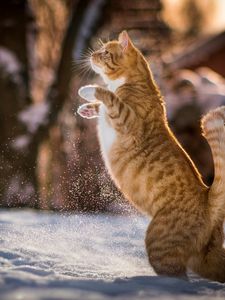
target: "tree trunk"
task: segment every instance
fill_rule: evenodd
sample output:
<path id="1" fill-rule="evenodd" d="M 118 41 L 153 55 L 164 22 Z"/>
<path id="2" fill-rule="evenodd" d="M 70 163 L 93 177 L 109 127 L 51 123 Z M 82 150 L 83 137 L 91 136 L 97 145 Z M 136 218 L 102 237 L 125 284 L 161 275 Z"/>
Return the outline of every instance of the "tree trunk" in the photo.
<path id="1" fill-rule="evenodd" d="M 78 43 L 81 42 L 82 47 L 85 47 L 90 37 L 83 37 L 81 33 L 84 20 L 87 16 L 92 1 L 86 0 L 72 1 L 72 11 L 63 43 L 62 42 L 61 54 L 52 84 L 49 87 L 46 96 L 46 101 L 39 104 L 33 104 L 30 98 L 30 81 L 31 69 L 33 61 L 33 47 L 35 23 L 31 11 L 28 0 L 15 1 L 15 0 L 0 3 L 0 90 L 3 101 L 0 102 L 0 136 L 1 140 L 0 149 L 0 206 L 24 206 L 39 207 L 37 180 L 37 158 L 39 147 L 48 135 L 49 131 L 58 121 L 58 116 L 62 109 L 69 94 L 71 77 L 72 77 L 71 67 L 74 48 L 78 49 Z M 91 29 L 95 17 L 93 22 L 89 23 Z M 97 0 L 100 4 L 102 0 Z"/>
<path id="2" fill-rule="evenodd" d="M 0 137 L 1 141 L 0 146 L 0 206 L 15 206 L 28 204 L 35 207 L 36 193 L 36 181 L 35 170 L 36 148 L 32 152 L 28 152 L 29 137 L 25 134 L 23 125 L 19 117 L 20 112 L 23 108 L 31 103 L 29 85 L 29 78 L 30 68 L 29 53 L 31 49 L 27 47 L 33 47 L 32 41 L 34 36 L 34 19 L 27 0 L 15 1 L 2 1 L 0 4 L 0 89 L 1 96 L 0 107 Z"/>

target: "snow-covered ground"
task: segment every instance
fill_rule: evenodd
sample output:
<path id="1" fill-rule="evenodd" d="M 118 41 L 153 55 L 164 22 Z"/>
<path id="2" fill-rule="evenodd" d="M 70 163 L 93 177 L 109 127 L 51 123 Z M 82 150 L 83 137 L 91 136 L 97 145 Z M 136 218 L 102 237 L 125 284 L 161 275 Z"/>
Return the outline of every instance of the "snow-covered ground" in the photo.
<path id="1" fill-rule="evenodd" d="M 98 215 L 66 215 L 25 210 L 0 210 L 0 300 L 34 300 L 38 299 L 77 300 L 128 299 L 132 300 L 143 299 L 225 299 L 225 285 L 219 283 L 206 281 L 193 276 L 189 282 L 171 278 L 164 278 L 156 276 L 147 261 L 144 246 L 144 236 L 148 221 L 146 218 L 135 215 L 126 216 Z"/>

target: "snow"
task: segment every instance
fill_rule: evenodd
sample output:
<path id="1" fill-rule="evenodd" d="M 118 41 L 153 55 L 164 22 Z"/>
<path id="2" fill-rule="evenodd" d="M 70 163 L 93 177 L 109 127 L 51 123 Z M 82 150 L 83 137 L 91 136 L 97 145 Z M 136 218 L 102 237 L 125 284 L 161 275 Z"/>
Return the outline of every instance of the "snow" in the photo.
<path id="1" fill-rule="evenodd" d="M 0 46 L 0 66 L 1 76 L 3 76 L 3 78 L 10 78 L 10 81 L 21 87 L 23 84 L 23 80 L 22 75 L 23 67 L 14 53 L 8 49 L 7 49 L 4 47 Z"/>
<path id="2" fill-rule="evenodd" d="M 85 215 L 51 213 L 28 210 L 0 210 L 0 226 L 1 230 L 0 241 L 0 300 L 7 300 L 19 299 L 28 300 L 46 299 L 57 300 L 80 300 L 139 299 L 225 299 L 225 285 L 215 282 L 210 282 L 192 275 L 190 282 L 177 279 L 156 276 L 147 261 L 144 245 L 144 236 L 148 221 L 147 218 L 135 214 L 129 215 L 111 215 L 107 214 Z"/>
<path id="3" fill-rule="evenodd" d="M 38 128 L 41 125 L 45 125 L 47 121 L 47 117 L 49 112 L 49 103 L 45 102 L 41 102 L 43 103 L 33 104 L 31 105 L 26 108 L 22 111 L 20 112 L 18 117 L 21 122 L 25 124 L 27 128 L 30 133 L 34 133 Z"/>
<path id="4" fill-rule="evenodd" d="M 4 199 L 8 199 L 6 201 L 7 205 L 12 206 L 15 200 L 16 199 L 17 199 L 17 203 L 25 204 L 26 203 L 30 203 L 35 192 L 32 184 L 23 180 L 23 178 L 17 174 L 14 174 L 9 180 L 8 187 L 4 195 Z"/>
<path id="5" fill-rule="evenodd" d="M 11 142 L 11 145 L 14 149 L 18 151 L 22 151 L 28 147 L 30 142 L 30 136 L 26 135 L 21 135 L 17 137 Z"/>
<path id="6" fill-rule="evenodd" d="M 11 51 L 10 50 L 3 47 L 0 47 L 0 67 L 6 74 L 11 75 L 15 75 L 15 73 L 19 73 L 21 70 L 21 66 L 15 54 Z"/>

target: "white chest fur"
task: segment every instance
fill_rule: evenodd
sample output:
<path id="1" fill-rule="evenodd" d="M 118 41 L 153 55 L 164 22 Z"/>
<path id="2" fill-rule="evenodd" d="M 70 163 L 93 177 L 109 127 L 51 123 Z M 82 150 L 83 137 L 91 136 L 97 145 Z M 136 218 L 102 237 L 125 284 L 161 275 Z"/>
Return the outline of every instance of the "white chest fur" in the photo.
<path id="1" fill-rule="evenodd" d="M 106 116 L 106 108 L 104 104 L 101 104 L 98 122 L 98 132 L 100 144 L 101 149 L 104 160 L 107 167 L 110 168 L 109 161 L 109 153 L 113 144 L 116 139 L 116 132 L 112 126 L 108 123 Z"/>
<path id="2" fill-rule="evenodd" d="M 108 90 L 112 91 L 110 92 L 115 92 L 117 88 L 124 84 L 125 83 L 125 79 L 123 77 L 115 80 L 107 80 L 109 81 L 105 80 L 105 81 L 108 85 Z"/>
<path id="3" fill-rule="evenodd" d="M 111 126 L 107 120 L 107 113 L 106 108 L 104 104 L 101 104 L 99 116 L 98 127 L 98 131 L 101 149 L 104 161 L 105 161 L 106 166 L 110 169 L 109 158 L 109 154 L 112 146 L 116 139 L 117 135 L 116 130 Z M 124 78 L 120 78 L 116 80 L 111 80 L 107 79 L 103 74 L 102 76 L 103 78 L 108 87 L 108 88 L 111 92 L 115 92 L 117 88 L 124 84 L 125 83 L 125 79 Z"/>

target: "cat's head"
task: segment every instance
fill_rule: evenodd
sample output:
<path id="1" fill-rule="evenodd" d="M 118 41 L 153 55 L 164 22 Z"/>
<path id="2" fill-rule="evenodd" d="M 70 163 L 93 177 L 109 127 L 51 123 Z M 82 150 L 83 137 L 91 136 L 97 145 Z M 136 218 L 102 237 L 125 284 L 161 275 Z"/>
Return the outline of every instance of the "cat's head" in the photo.
<path id="1" fill-rule="evenodd" d="M 108 43 L 103 44 L 101 48 L 93 53 L 90 58 L 91 62 L 92 69 L 102 77 L 106 82 L 112 80 L 116 80 L 120 78 L 127 78 L 130 74 L 136 70 L 137 62 L 138 58 L 141 54 L 134 46 L 126 31 L 120 33 L 118 40 L 112 41 L 106 42 Z"/>

